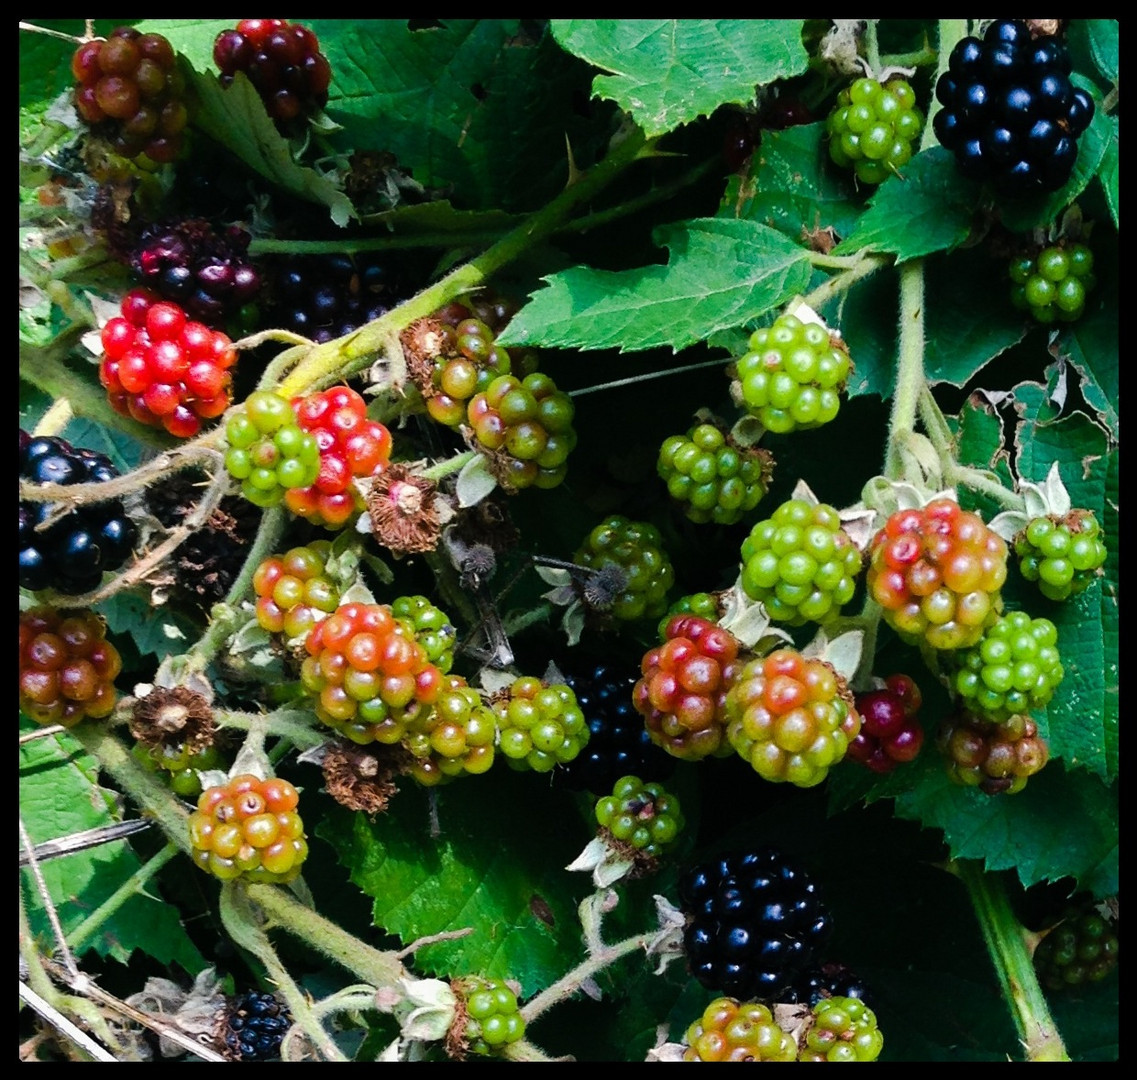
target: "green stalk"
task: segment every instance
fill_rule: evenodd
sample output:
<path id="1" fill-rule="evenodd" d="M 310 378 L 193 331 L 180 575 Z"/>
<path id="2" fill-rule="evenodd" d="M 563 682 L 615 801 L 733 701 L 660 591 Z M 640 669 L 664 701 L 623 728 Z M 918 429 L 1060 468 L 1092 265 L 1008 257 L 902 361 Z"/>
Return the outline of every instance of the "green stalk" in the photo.
<path id="1" fill-rule="evenodd" d="M 810 308 L 818 309 L 834 297 L 848 291 L 853 285 L 870 276 L 878 270 L 893 263 L 892 255 L 860 255 L 855 257 L 854 264 L 833 277 L 802 298 Z M 811 256 L 810 261 L 813 265 L 823 267 L 832 265 L 833 256 Z"/>
<path id="2" fill-rule="evenodd" d="M 961 860 L 953 863 L 953 869 L 965 886 L 975 912 L 1005 1000 L 1009 1007 L 1028 1061 L 1071 1061 L 1050 1012 L 1046 999 L 1038 982 L 1028 944 L 1028 935 L 1013 913 L 1002 879 L 999 875 L 985 872 L 980 862 Z"/>
<path id="3" fill-rule="evenodd" d="M 914 259 L 903 264 L 899 269 L 900 283 L 897 373 L 889 427 L 889 443 L 886 455 L 884 474 L 891 479 L 900 479 L 905 475 L 901 451 L 907 435 L 914 432 L 920 394 L 925 385 L 923 364 L 924 350 L 924 286 L 923 259 Z M 920 477 L 909 477 L 916 481 Z"/>

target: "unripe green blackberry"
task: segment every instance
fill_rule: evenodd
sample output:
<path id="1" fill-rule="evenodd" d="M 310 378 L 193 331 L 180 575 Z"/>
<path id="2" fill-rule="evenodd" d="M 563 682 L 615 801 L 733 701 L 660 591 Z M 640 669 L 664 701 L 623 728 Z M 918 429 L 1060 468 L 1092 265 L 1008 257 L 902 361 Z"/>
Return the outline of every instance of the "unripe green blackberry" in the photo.
<path id="1" fill-rule="evenodd" d="M 1057 647 L 1057 628 L 1045 618 L 1032 619 L 1027 613 L 1019 611 L 1002 615 L 975 646 L 953 653 L 953 662 L 959 665 L 952 678 L 953 687 L 960 697 L 965 708 L 980 718 L 997 723 L 1044 706 L 1049 702 L 1064 673 Z"/>
<path id="2" fill-rule="evenodd" d="M 132 749 L 132 756 L 149 771 L 162 771 L 168 774 L 170 786 L 174 793 L 184 798 L 197 798 L 203 791 L 198 774 L 198 770 L 215 770 L 223 767 L 220 753 L 216 746 L 211 745 L 193 754 L 185 744 L 160 744 L 152 747 L 137 742 Z"/>
<path id="3" fill-rule="evenodd" d="M 1102 915 L 1092 902 L 1069 905 L 1063 916 L 1062 921 L 1047 933 L 1036 947 L 1033 958 L 1040 982 L 1051 991 L 1063 990 L 1102 980 L 1118 965 L 1119 942 L 1116 924 Z"/>
<path id="4" fill-rule="evenodd" d="M 862 77 L 840 92 L 827 120 L 830 158 L 839 166 L 853 169 L 858 179 L 867 184 L 879 184 L 908 163 L 912 156 L 912 146 L 923 128 L 924 116 L 916 104 L 915 94 L 908 82 L 900 78 L 893 78 L 883 85 L 874 78 Z"/>
<path id="5" fill-rule="evenodd" d="M 228 446 L 224 459 L 227 472 L 241 482 L 242 495 L 257 506 L 266 507 L 279 505 L 286 490 L 307 487 L 315 482 L 320 470 L 320 452 L 315 436 L 301 429 L 289 400 L 269 391 L 257 391 L 227 420 L 225 432 Z"/>
<path id="6" fill-rule="evenodd" d="M 657 473 L 667 484 L 669 494 L 681 505 L 686 516 L 697 523 L 733 524 L 754 508 L 767 492 L 772 474 L 773 458 L 768 452 L 758 447 L 746 448 L 739 446 L 715 424 L 703 423 L 691 428 L 686 435 L 673 435 L 663 441 L 657 463 Z"/>
<path id="7" fill-rule="evenodd" d="M 430 345 L 433 358 L 430 362 L 429 378 L 421 380 L 420 389 L 423 393 L 428 413 L 438 422 L 455 428 L 465 422 L 468 402 L 478 393 L 483 393 L 495 378 L 512 373 L 511 357 L 507 350 L 496 344 L 494 331 L 480 318 L 467 317 L 453 325 L 440 318 L 430 320 L 433 334 Z"/>
<path id="8" fill-rule="evenodd" d="M 749 350 L 734 364 L 742 405 L 769 431 L 782 434 L 801 429 L 815 428 L 834 419 L 840 407 L 839 393 L 844 388 L 852 368 L 850 357 L 839 335 L 834 335 L 824 326 L 787 313 L 778 317 L 770 327 L 754 331 L 749 340 Z"/>
<path id="9" fill-rule="evenodd" d="M 492 699 L 490 705 L 497 719 L 499 749 L 512 767 L 548 773 L 557 765 L 573 760 L 588 741 L 590 731 L 572 689 L 564 684 L 547 685 L 537 678 L 522 676 Z"/>
<path id="10" fill-rule="evenodd" d="M 1030 776 L 1041 770 L 1048 761 L 1049 751 L 1046 742 L 1038 736 L 1037 725 L 1027 716 L 1013 716 L 1001 724 L 996 724 L 964 714 L 946 719 L 941 725 L 936 738 L 937 748 L 945 758 L 948 774 L 952 781 L 964 786 L 977 787 L 986 794 L 1014 794 L 1022 790 Z"/>
<path id="11" fill-rule="evenodd" d="M 721 614 L 719 600 L 715 594 L 703 592 L 684 596 L 673 602 L 658 624 L 657 633 L 661 641 L 666 639 L 666 628 L 672 617 L 677 614 L 697 616 L 711 623 L 716 623 Z"/>
<path id="12" fill-rule="evenodd" d="M 296 787 L 281 778 L 261 779 L 253 774 L 241 774 L 203 792 L 198 801 L 197 810 L 189 816 L 188 827 L 194 864 L 222 880 L 242 879 L 255 882 L 287 883 L 297 876 L 309 850 L 302 821 L 296 810 L 299 799 Z"/>
<path id="13" fill-rule="evenodd" d="M 826 504 L 812 504 L 802 499 L 791 499 L 777 508 L 772 517 L 755 525 L 741 547 L 742 566 L 741 581 L 743 589 L 751 599 L 761 601 L 772 619 L 792 625 L 801 625 L 808 621 L 823 623 L 839 615 L 841 607 L 851 599 L 855 590 L 855 579 L 861 568 L 861 553 L 842 528 L 838 511 Z"/>
<path id="14" fill-rule="evenodd" d="M 398 597 L 391 604 L 393 614 L 398 618 L 407 620 L 413 629 L 415 639 L 425 649 L 428 660 L 444 674 L 449 672 L 453 664 L 457 632 L 446 613 L 437 607 L 424 595 Z"/>
<path id="15" fill-rule="evenodd" d="M 1033 257 L 1023 256 L 1014 260 L 1009 266 L 1009 276 L 1012 282 L 1011 299 L 1015 307 L 1030 311 L 1035 320 L 1044 324 L 1075 321 L 1083 314 L 1087 293 L 1095 287 L 1096 279 L 1093 273 L 1093 253 L 1084 243 L 1075 243 L 1068 245 L 1058 244 L 1047 247 Z"/>
<path id="16" fill-rule="evenodd" d="M 649 866 L 673 844 L 685 824 L 678 799 L 658 783 L 645 783 L 635 776 L 624 776 L 616 782 L 610 795 L 600 798 L 594 808 L 595 817 L 603 835 L 630 849 L 634 859 Z"/>
<path id="17" fill-rule="evenodd" d="M 824 780 L 830 767 L 844 758 L 850 743 L 858 735 L 862 722 L 846 683 L 829 665 L 818 659 L 806 659 L 796 649 L 784 648 L 747 663 L 726 698 L 727 736 L 733 749 L 765 779 L 809 788 Z"/>
<path id="18" fill-rule="evenodd" d="M 483 701 L 482 696 L 459 675 L 444 676 L 433 709 L 419 711 L 407 724 L 402 744 L 414 756 L 410 774 L 423 786 L 433 786 L 463 774 L 479 775 L 486 772 L 494 762 L 497 721 L 495 714 Z"/>
<path id="19" fill-rule="evenodd" d="M 456 1023 L 456 1038 L 447 1039 L 448 1047 L 455 1046 L 455 1057 L 467 1052 L 482 1055 L 494 1055 L 524 1036 L 525 1025 L 515 993 L 500 979 L 468 976 L 453 981 L 451 985 L 464 1007 L 459 1013 Z"/>
<path id="20" fill-rule="evenodd" d="M 318 540 L 303 547 L 294 548 L 282 555 L 271 556 L 260 563 L 254 573 L 253 586 L 257 598 L 255 608 L 258 624 L 267 631 L 292 639 L 306 635 L 316 624 L 339 606 L 340 594 L 338 587 L 324 573 L 331 549 L 330 541 Z"/>
<path id="21" fill-rule="evenodd" d="M 594 528 L 572 558 L 574 563 L 599 572 L 608 566 L 616 567 L 621 585 L 609 603 L 595 603 L 585 595 L 591 606 L 608 611 L 615 619 L 632 620 L 643 617 L 658 618 L 666 609 L 666 596 L 674 581 L 674 572 L 669 558 L 662 546 L 662 538 L 658 529 L 650 524 L 632 521 L 620 515 L 611 515 Z"/>
<path id="22" fill-rule="evenodd" d="M 686 1049 L 683 1056 L 684 1061 L 794 1061 L 796 1053 L 795 1041 L 775 1023 L 771 1010 L 767 1005 L 750 1002 L 743 1003 L 732 997 L 719 997 L 709 1004 L 698 1019 L 690 1025 L 685 1034 Z"/>
<path id="23" fill-rule="evenodd" d="M 877 1027 L 877 1019 L 873 1011 L 858 998 L 835 996 L 817 1002 L 812 1009 L 813 1022 L 805 1036 L 805 1041 L 797 1056 L 797 1061 L 854 1061 L 865 1062 L 877 1060 L 883 1047 L 883 1036 Z"/>
<path id="24" fill-rule="evenodd" d="M 1100 573 L 1107 556 L 1098 521 L 1091 511 L 1075 510 L 1063 518 L 1041 517 L 1033 519 L 1014 540 L 1014 550 L 1020 561 L 1020 571 L 1026 580 L 1037 583 L 1040 592 L 1050 600 L 1061 601 L 1084 591 Z"/>

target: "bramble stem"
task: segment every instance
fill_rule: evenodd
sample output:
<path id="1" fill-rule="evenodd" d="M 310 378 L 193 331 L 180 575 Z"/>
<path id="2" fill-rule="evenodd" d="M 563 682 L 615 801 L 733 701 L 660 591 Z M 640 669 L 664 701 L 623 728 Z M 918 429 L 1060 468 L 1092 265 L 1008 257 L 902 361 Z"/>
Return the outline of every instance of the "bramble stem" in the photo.
<path id="1" fill-rule="evenodd" d="M 900 450 L 906 436 L 914 431 L 920 393 L 925 385 L 923 362 L 924 356 L 924 287 L 923 260 L 914 259 L 900 266 L 900 310 L 898 343 L 897 374 L 889 426 L 889 440 L 885 463 L 884 474 L 891 479 L 901 479 L 905 474 Z"/>
<path id="2" fill-rule="evenodd" d="M 862 255 L 855 256 L 855 261 L 849 268 L 834 276 L 817 288 L 803 297 L 803 301 L 812 308 L 818 309 L 834 297 L 846 292 L 855 284 L 879 270 L 892 264 L 893 258 L 889 255 Z M 811 264 L 822 265 L 811 257 Z"/>

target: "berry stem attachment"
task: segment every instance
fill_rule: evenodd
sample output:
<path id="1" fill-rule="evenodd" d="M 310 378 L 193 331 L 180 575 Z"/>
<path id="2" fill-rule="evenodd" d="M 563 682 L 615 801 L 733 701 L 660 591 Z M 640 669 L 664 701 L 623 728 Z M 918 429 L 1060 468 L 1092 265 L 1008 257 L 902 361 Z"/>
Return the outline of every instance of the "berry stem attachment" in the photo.
<path id="1" fill-rule="evenodd" d="M 470 461 L 477 456 L 478 451 L 470 450 L 458 454 L 421 471 L 419 475 L 428 480 L 436 481 L 459 471 Z"/>
<path id="2" fill-rule="evenodd" d="M 901 479 L 904 475 L 902 452 L 905 437 L 914 431 L 920 393 L 925 385 L 923 361 L 925 337 L 924 328 L 924 284 L 923 259 L 913 259 L 900 266 L 900 298 L 899 339 L 896 382 L 889 428 L 889 440 L 884 470 L 885 475 L 892 479 Z M 922 478 L 917 476 L 907 478 L 918 483 Z"/>
<path id="3" fill-rule="evenodd" d="M 1009 1006 L 1029 1061 L 1071 1061 L 1049 1010 L 1046 999 L 1038 982 L 1025 932 L 1014 914 L 1002 880 L 998 875 L 986 872 L 977 861 L 959 860 L 951 864 L 951 870 L 963 881 L 978 920 L 1005 999 Z"/>
<path id="4" fill-rule="evenodd" d="M 846 292 L 854 285 L 881 269 L 892 264 L 893 258 L 889 255 L 863 255 L 851 256 L 853 261 L 848 267 L 802 298 L 802 302 L 817 311 L 831 299 Z M 810 257 L 811 264 L 824 268 L 825 264 L 814 259 L 823 259 L 830 260 L 837 257 L 816 255 Z"/>

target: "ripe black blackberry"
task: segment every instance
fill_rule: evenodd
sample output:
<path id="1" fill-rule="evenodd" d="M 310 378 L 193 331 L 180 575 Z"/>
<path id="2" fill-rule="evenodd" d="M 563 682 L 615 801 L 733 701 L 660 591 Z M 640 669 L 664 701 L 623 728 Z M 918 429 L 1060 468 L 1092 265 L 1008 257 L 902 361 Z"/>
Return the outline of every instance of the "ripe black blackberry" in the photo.
<path id="1" fill-rule="evenodd" d="M 577 757 L 557 770 L 558 779 L 571 790 L 586 791 L 598 796 L 610 795 L 616 781 L 624 776 L 635 775 L 646 783 L 665 780 L 674 770 L 674 759 L 653 743 L 641 716 L 632 703 L 632 692 L 637 679 L 634 667 L 628 674 L 618 674 L 610 665 L 600 664 L 587 671 L 565 674 L 565 681 L 574 691 L 591 733 L 587 744 Z"/>
<path id="2" fill-rule="evenodd" d="M 707 989 L 746 1001 L 785 1002 L 804 971 L 808 970 L 831 929 L 831 920 L 807 874 L 789 861 L 777 849 L 768 846 L 751 852 L 737 853 L 692 868 L 679 881 L 680 906 L 688 918 L 683 940 L 691 973 Z"/>
<path id="3" fill-rule="evenodd" d="M 291 258 L 280 265 L 271 277 L 273 301 L 279 325 L 320 343 L 340 337 L 379 317 L 399 302 L 395 277 L 389 267 L 366 257 L 353 258 L 344 254 L 325 255 Z"/>
<path id="4" fill-rule="evenodd" d="M 118 570 L 129 558 L 137 531 L 119 499 L 98 503 L 88 503 L 51 520 L 58 508 L 50 502 L 21 501 L 19 519 L 19 585 L 34 592 L 51 587 L 67 595 L 80 595 L 98 587 L 104 571 Z M 90 450 L 75 447 L 59 437 L 32 437 L 20 431 L 20 478 L 37 483 L 77 484 L 106 482 L 120 475 L 108 457 Z"/>
<path id="5" fill-rule="evenodd" d="M 292 1022 L 290 1012 L 273 994 L 251 991 L 230 999 L 219 1020 L 219 1037 L 232 1061 L 265 1061 L 277 1057 L 284 1037 Z"/>
<path id="6" fill-rule="evenodd" d="M 258 296 L 262 282 L 260 273 L 248 258 L 249 234 L 235 225 L 218 232 L 206 219 L 192 218 L 184 221 L 151 224 L 143 227 L 128 254 L 129 263 L 146 287 L 181 306 L 191 318 L 215 328 Z"/>
<path id="7" fill-rule="evenodd" d="M 790 994 L 783 1002 L 788 1004 L 803 1003 L 811 1006 L 828 997 L 846 997 L 864 1000 L 871 996 L 863 980 L 842 964 L 829 962 L 811 968 L 802 974 L 790 989 Z"/>
<path id="8" fill-rule="evenodd" d="M 982 39 L 966 37 L 956 44 L 949 58 L 949 70 L 939 78 L 935 93 L 943 108 L 932 121 L 940 143 L 954 153 L 961 171 L 972 179 L 991 182 L 998 191 L 1013 196 L 1060 189 L 1069 180 L 1077 155 L 1077 139 L 1089 124 L 1095 110 L 1091 96 L 1070 82 L 1071 61 L 1065 44 L 1052 36 L 1033 39 L 1026 23 L 1020 20 L 997 20 L 988 27 Z"/>

